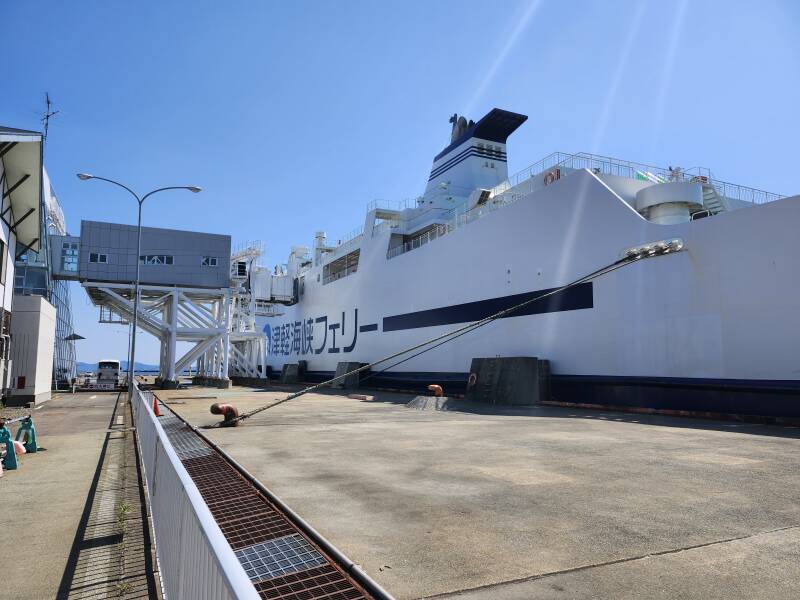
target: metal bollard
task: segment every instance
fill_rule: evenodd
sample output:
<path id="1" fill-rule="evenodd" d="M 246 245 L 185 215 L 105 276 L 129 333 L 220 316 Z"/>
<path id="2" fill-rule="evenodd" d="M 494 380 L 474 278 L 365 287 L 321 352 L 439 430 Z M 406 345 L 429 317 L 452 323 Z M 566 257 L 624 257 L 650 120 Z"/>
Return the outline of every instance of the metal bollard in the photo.
<path id="1" fill-rule="evenodd" d="M 223 422 L 219 425 L 224 427 L 239 426 L 239 421 L 235 420 L 239 415 L 238 411 L 234 406 L 227 404 L 213 403 L 210 408 L 210 413 L 217 415 L 223 415 L 224 417 Z"/>

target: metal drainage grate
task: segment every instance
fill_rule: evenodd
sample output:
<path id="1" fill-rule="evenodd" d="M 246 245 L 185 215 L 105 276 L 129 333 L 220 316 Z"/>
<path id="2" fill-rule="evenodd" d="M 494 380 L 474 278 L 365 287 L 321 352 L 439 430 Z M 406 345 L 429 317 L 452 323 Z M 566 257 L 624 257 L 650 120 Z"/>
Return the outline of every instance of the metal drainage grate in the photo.
<path id="1" fill-rule="evenodd" d="M 209 455 L 213 452 L 211 448 L 197 442 L 197 437 L 188 427 L 186 431 L 177 431 L 171 434 L 167 434 L 178 456 L 182 461 L 189 458 L 195 458 Z"/>
<path id="2" fill-rule="evenodd" d="M 295 532 L 294 528 L 288 523 L 284 517 L 275 511 L 267 513 L 250 516 L 243 519 L 232 520 L 220 523 L 220 528 L 234 550 L 239 549 L 262 542 L 291 534 Z"/>
<path id="3" fill-rule="evenodd" d="M 242 519 L 267 512 L 268 508 L 260 498 L 256 496 L 239 497 L 231 500 L 220 501 L 209 504 L 209 508 L 212 514 L 219 523 L 237 519 Z"/>
<path id="4" fill-rule="evenodd" d="M 282 514 L 275 510 L 253 489 L 252 485 L 231 469 L 218 454 L 184 461 L 185 466 L 229 542 L 234 550 L 272 539 L 295 533 L 295 529 Z"/>
<path id="5" fill-rule="evenodd" d="M 255 584 L 256 589 L 264 600 L 307 600 L 311 598 L 330 600 L 362 600 L 367 597 L 354 588 L 341 573 L 330 565 L 326 565 L 304 571 L 286 575 Z"/>
<path id="6" fill-rule="evenodd" d="M 175 450 L 226 538 L 262 598 L 278 600 L 366 600 L 371 597 L 357 584 L 308 540 L 288 518 L 263 496 L 256 486 L 246 479 L 190 427 L 176 417 L 168 407 L 161 409 L 164 414 L 159 420 Z"/>
<path id="7" fill-rule="evenodd" d="M 316 550 L 299 534 L 293 534 L 237 550 L 236 554 L 251 580 L 260 581 L 326 564 L 326 559 Z"/>

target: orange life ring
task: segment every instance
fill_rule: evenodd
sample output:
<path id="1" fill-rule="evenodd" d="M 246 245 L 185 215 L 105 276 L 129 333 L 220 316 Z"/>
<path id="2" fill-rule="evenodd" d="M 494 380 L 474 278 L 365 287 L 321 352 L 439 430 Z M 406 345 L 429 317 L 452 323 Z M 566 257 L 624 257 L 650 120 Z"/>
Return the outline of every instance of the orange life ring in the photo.
<path id="1" fill-rule="evenodd" d="M 544 185 L 546 186 L 560 179 L 560 169 L 556 168 L 547 172 L 544 177 Z"/>

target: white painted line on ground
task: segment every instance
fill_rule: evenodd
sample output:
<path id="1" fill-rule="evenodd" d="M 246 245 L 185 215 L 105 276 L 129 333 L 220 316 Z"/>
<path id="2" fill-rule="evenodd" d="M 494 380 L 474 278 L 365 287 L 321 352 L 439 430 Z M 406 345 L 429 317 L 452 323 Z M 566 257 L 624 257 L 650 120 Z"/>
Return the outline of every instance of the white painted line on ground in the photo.
<path id="1" fill-rule="evenodd" d="M 97 398 L 97 395 L 94 395 L 90 396 L 90 399 L 94 399 Z"/>

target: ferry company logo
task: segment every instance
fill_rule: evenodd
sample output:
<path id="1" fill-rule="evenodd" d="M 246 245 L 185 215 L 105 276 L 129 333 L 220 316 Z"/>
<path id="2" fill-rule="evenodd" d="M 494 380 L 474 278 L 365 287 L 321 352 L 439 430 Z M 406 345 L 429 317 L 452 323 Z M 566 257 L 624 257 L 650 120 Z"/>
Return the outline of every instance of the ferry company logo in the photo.
<path id="1" fill-rule="evenodd" d="M 302 355 L 328 353 L 349 353 L 355 349 L 359 333 L 372 332 L 378 329 L 377 324 L 363 325 L 359 326 L 358 317 L 358 309 L 354 309 L 352 313 L 343 312 L 335 317 L 324 316 L 264 326 L 263 331 L 268 339 L 269 353 L 274 356 Z"/>

